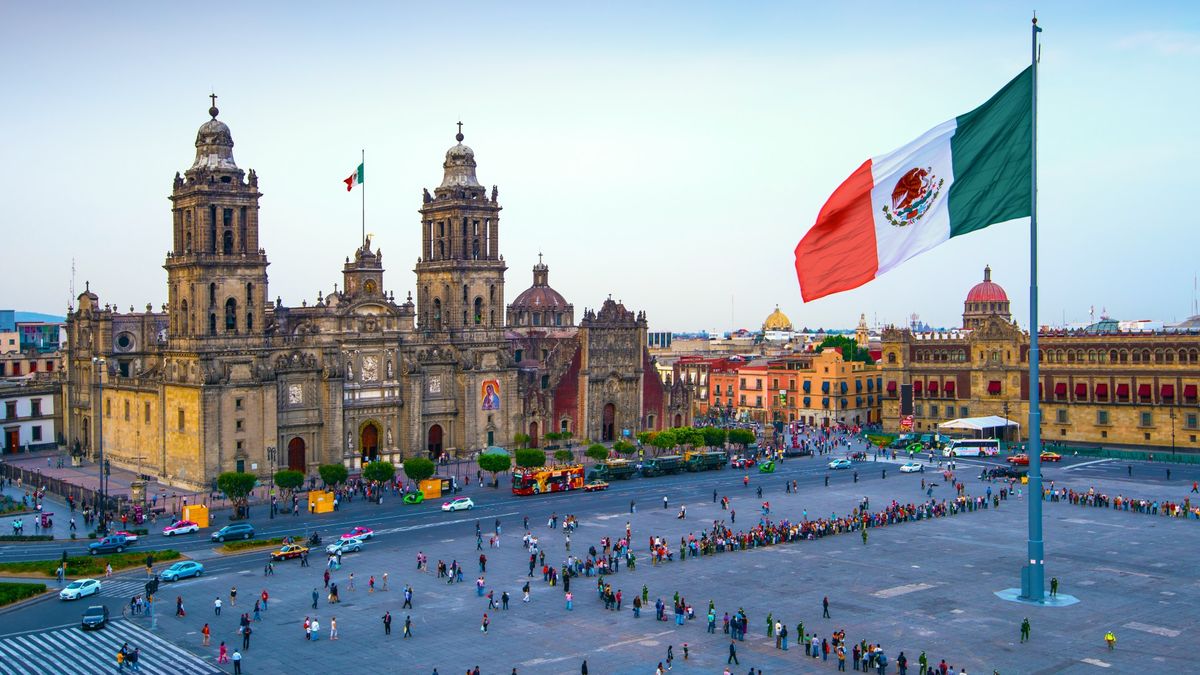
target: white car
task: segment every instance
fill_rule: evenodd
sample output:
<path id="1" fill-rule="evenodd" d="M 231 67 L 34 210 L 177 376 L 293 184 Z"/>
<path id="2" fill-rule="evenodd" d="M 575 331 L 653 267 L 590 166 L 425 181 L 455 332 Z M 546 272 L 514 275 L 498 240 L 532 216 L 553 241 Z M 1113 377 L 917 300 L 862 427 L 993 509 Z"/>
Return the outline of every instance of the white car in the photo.
<path id="1" fill-rule="evenodd" d="M 61 600 L 75 600 L 86 596 L 99 594 L 101 587 L 101 582 L 95 579 L 87 578 L 74 581 L 60 591 L 59 596 Z"/>
<path id="2" fill-rule="evenodd" d="M 361 552 L 364 542 L 361 538 L 352 537 L 350 538 L 341 539 L 334 543 L 327 546 L 325 551 L 329 554 L 343 554 L 351 552 Z"/>
<path id="3" fill-rule="evenodd" d="M 901 473 L 909 473 L 924 472 L 924 465 L 917 462 L 905 462 L 899 469 Z"/>
<path id="4" fill-rule="evenodd" d="M 844 469 L 852 467 L 852 462 L 848 459 L 843 458 L 839 458 L 831 461 L 827 464 L 830 469 Z"/>
<path id="5" fill-rule="evenodd" d="M 459 510 L 469 510 L 474 507 L 474 503 L 472 499 L 468 497 L 460 497 L 448 502 L 443 503 L 441 507 L 443 511 L 453 512 Z"/>
<path id="6" fill-rule="evenodd" d="M 186 520 L 180 520 L 164 528 L 163 533 L 164 536 L 173 536 L 183 534 L 198 532 L 199 528 L 198 524 L 192 521 Z"/>

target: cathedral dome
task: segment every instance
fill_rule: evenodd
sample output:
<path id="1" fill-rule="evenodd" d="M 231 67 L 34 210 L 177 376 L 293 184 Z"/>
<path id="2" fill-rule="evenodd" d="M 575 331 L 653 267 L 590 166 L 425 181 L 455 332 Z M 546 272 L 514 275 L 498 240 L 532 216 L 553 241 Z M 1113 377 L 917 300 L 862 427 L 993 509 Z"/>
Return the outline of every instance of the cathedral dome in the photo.
<path id="1" fill-rule="evenodd" d="M 969 292 L 966 299 L 966 303 L 1002 302 L 1007 303 L 1009 300 L 1005 291 L 1001 286 L 991 281 L 990 276 L 990 265 L 984 269 L 984 280 L 973 287 Z"/>
<path id="2" fill-rule="evenodd" d="M 781 312 L 778 305 L 775 309 L 766 319 L 763 324 L 763 331 L 793 331 L 793 326 L 790 320 L 785 314 Z"/>
<path id="3" fill-rule="evenodd" d="M 539 261 L 533 268 L 533 285 L 518 295 L 508 306 L 508 322 L 510 326 L 522 327 L 527 326 L 549 326 L 559 327 L 572 326 L 574 322 L 573 307 L 562 295 L 548 285 L 548 266 L 543 263 L 539 253 Z"/>
<path id="4" fill-rule="evenodd" d="M 444 166 L 444 179 L 439 188 L 482 187 L 476 176 L 476 163 L 473 150 L 462 143 L 464 136 L 461 131 L 461 123 L 459 123 L 459 131 L 456 136 L 457 144 L 447 151 Z"/>
<path id="5" fill-rule="evenodd" d="M 208 111 L 212 118 L 200 126 L 195 142 L 196 156 L 192 171 L 204 169 L 212 170 L 239 171 L 231 152 L 234 145 L 229 127 L 217 119 L 219 111 L 215 106 L 215 95 L 214 104 Z"/>

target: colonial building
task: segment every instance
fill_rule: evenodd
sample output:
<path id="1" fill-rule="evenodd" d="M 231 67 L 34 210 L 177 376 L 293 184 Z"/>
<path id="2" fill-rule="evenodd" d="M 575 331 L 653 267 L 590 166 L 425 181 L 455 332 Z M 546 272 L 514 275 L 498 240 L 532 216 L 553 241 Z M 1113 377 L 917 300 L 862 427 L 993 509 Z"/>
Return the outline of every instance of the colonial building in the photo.
<path id="1" fill-rule="evenodd" d="M 1120 331 L 1116 321 L 1102 321 L 1086 329 L 1071 331 L 1042 331 L 1039 335 L 1043 439 L 1056 441 L 1104 445 L 1196 448 L 1200 427 L 1200 332 L 1185 329 L 1137 332 Z M 1029 383 L 1028 372 L 1029 336 L 1011 321 L 1007 294 L 990 277 L 990 269 L 985 269 L 983 281 L 970 290 L 964 305 L 964 330 L 928 333 L 893 328 L 885 330 L 883 339 L 884 423 L 886 431 L 898 431 L 901 418 L 902 393 L 911 386 L 913 425 L 918 430 L 933 430 L 937 424 L 957 417 L 999 415 L 1022 423 L 1021 437 L 1027 437 Z"/>
<path id="2" fill-rule="evenodd" d="M 367 461 L 475 451 L 491 445 L 507 445 L 519 431 L 537 440 L 546 430 L 571 430 L 580 439 L 610 440 L 620 433 L 691 421 L 688 391 L 662 385 L 646 351 L 646 318 L 609 299 L 575 326 L 574 307 L 548 286 L 548 268 L 540 262 L 534 269 L 534 286 L 504 307 L 505 262 L 500 252 L 500 205 L 496 186 L 487 191 L 477 178 L 475 157 L 460 131 L 444 160 L 442 182 L 422 199 L 415 291 L 399 301 L 385 285 L 383 255 L 367 237 L 344 262 L 341 283 L 294 308 L 269 300 L 266 252 L 260 241 L 259 179 L 254 169 L 244 173 L 234 161 L 232 135 L 214 107 L 197 134 L 194 165 L 173 180 L 171 246 L 166 258 L 168 302 L 158 311 L 121 313 L 88 288 L 68 312 L 68 352 L 64 390 L 66 441 L 81 452 L 94 452 L 103 436 L 105 454 L 115 463 L 158 473 L 161 481 L 206 488 L 220 471 L 248 471 L 262 474 L 286 466 L 312 475 L 320 464 L 342 463 L 354 471 Z"/>

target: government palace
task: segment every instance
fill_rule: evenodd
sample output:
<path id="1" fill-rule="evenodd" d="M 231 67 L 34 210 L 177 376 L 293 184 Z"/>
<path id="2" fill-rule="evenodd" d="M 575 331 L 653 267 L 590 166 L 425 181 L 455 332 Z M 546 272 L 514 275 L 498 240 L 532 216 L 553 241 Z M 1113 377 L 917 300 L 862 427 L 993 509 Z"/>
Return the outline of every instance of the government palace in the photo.
<path id="1" fill-rule="evenodd" d="M 267 254 L 260 241 L 259 175 L 234 163 L 232 134 L 214 104 L 196 136 L 194 164 L 173 180 L 166 302 L 160 310 L 120 312 L 88 287 L 68 311 L 63 420 L 65 442 L 77 451 L 95 456 L 102 440 L 106 459 L 181 487 L 208 489 L 221 471 L 249 471 L 263 476 L 284 467 L 315 475 L 317 466 L 340 462 L 354 473 L 367 461 L 464 455 L 495 445 L 511 446 L 519 433 L 537 448 L 547 432 L 571 432 L 576 440 L 610 441 L 625 434 L 691 423 L 691 392 L 681 384 L 665 385 L 647 350 L 647 317 L 609 298 L 576 320 L 574 306 L 548 284 L 549 269 L 540 259 L 532 271 L 532 286 L 505 305 L 505 261 L 500 252 L 500 204 L 496 186 L 488 190 L 477 180 L 475 155 L 460 131 L 445 157 L 441 184 L 423 193 L 415 290 L 399 301 L 385 283 L 382 251 L 372 250 L 369 236 L 344 262 L 341 283 L 296 308 L 268 295 Z"/>

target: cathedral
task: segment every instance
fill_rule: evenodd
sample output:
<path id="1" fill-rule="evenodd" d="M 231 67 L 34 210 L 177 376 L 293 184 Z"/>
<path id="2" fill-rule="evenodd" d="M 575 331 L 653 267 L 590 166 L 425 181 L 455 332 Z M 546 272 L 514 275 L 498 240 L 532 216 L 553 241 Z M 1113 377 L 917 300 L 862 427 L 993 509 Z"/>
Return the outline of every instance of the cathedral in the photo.
<path id="1" fill-rule="evenodd" d="M 171 193 L 171 245 L 166 257 L 167 301 L 159 310 L 121 312 L 88 287 L 68 310 L 64 434 L 73 451 L 94 456 L 102 440 L 105 459 L 180 487 L 208 490 L 220 472 L 245 471 L 263 475 L 287 467 L 313 477 L 321 464 L 341 463 L 354 473 L 369 461 L 468 456 L 488 446 L 512 446 L 517 433 L 539 448 L 547 432 L 570 432 L 576 441 L 611 441 L 643 430 L 690 424 L 692 406 L 687 388 L 663 384 L 647 351 L 647 317 L 609 298 L 576 321 L 574 307 L 549 285 L 549 270 L 539 257 L 530 287 L 505 306 L 505 261 L 500 252 L 500 205 L 496 186 L 488 190 L 477 180 L 475 155 L 460 131 L 445 157 L 441 184 L 423 192 L 415 289 L 399 301 L 384 281 L 383 255 L 366 237 L 342 266 L 342 279 L 313 302 L 290 308 L 268 294 L 267 255 L 259 240 L 259 176 L 236 165 L 230 128 L 220 120 L 214 103 L 195 140 L 195 163 L 181 175 L 176 172 Z"/>

